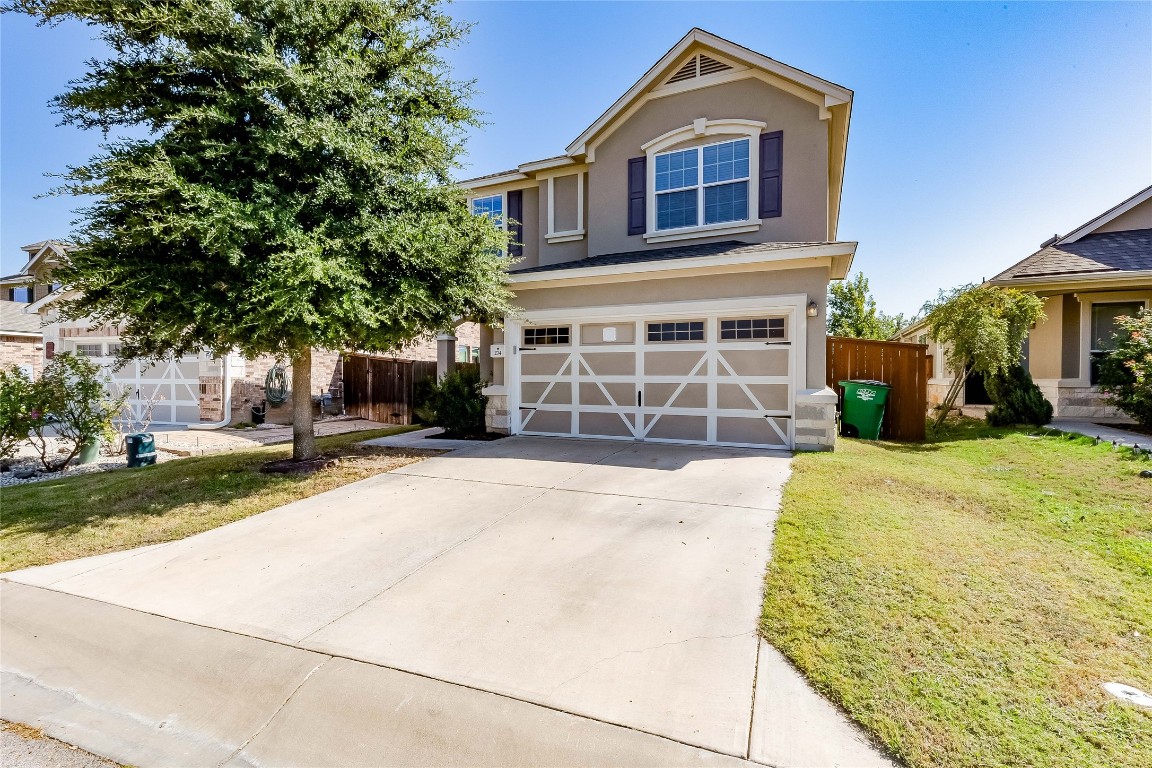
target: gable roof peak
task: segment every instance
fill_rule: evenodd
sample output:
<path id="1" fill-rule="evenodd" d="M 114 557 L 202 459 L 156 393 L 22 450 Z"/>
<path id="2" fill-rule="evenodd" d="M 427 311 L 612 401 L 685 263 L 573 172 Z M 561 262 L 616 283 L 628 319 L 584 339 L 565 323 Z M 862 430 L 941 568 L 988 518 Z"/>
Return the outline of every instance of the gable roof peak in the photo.
<path id="1" fill-rule="evenodd" d="M 1053 244 L 1060 245 L 1074 243 L 1090 234 L 1130 210 L 1152 198 L 1152 184 L 1113 207 L 1062 237 L 1058 237 Z"/>

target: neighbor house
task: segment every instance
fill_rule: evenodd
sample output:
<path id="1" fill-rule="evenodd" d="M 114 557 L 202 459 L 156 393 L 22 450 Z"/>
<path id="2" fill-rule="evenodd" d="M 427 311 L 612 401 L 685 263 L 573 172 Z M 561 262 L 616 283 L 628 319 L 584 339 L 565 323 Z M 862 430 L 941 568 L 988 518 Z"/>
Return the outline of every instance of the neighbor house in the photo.
<path id="1" fill-rule="evenodd" d="M 825 302 L 829 281 L 846 276 L 857 245 L 837 238 L 852 91 L 696 28 L 692 30 L 557 156 L 463 182 L 474 209 L 515 230 L 517 263 L 508 276 L 521 313 L 505 318 L 502 330 L 485 332 L 481 363 L 493 383 L 488 389 L 490 428 L 513 433 L 824 450 L 834 445 L 835 393 L 825 387 Z"/>
<path id="2" fill-rule="evenodd" d="M 0 302 L 0 365 L 21 364 L 37 376 L 46 361 L 63 351 L 90 357 L 104 367 L 115 392 L 130 391 L 128 403 L 137 419 L 150 412 L 153 423 L 196 426 L 222 426 L 250 419 L 251 405 L 263 403 L 265 375 L 278 362 L 271 355 L 248 359 L 234 353 L 218 359 L 205 351 L 154 364 L 134 359 L 119 367 L 120 336 L 118 327 L 60 318 L 56 302 L 70 293 L 52 279 L 53 270 L 65 260 L 72 244 L 58 240 L 47 240 L 22 247 L 28 258 L 21 272 L 0 281 L 7 302 Z M 462 323 L 459 328 L 396 353 L 405 359 L 436 360 L 439 352 L 449 363 L 479 359 L 479 328 L 474 323 Z M 313 397 L 329 392 L 339 396 L 342 391 L 342 353 L 315 349 L 312 358 Z M 291 401 L 268 411 L 268 421 L 286 423 L 291 421 Z"/>
<path id="3" fill-rule="evenodd" d="M 1055 236 L 1041 245 L 1039 250 L 987 281 L 991 285 L 1011 287 L 1033 292 L 1043 299 L 1046 318 L 1030 331 L 1024 351 L 1024 365 L 1054 408 L 1055 417 L 1070 419 L 1127 419 L 1109 403 L 1097 384 L 1098 361 L 1112 347 L 1117 318 L 1152 306 L 1152 185 L 1063 236 Z M 944 365 L 939 349 L 932 345 L 935 369 L 929 383 L 930 403 L 940 403 L 953 374 Z M 985 404 L 987 399 L 978 376 L 973 378 L 957 405 Z M 901 340 L 928 342 L 923 322 L 902 332 Z"/>

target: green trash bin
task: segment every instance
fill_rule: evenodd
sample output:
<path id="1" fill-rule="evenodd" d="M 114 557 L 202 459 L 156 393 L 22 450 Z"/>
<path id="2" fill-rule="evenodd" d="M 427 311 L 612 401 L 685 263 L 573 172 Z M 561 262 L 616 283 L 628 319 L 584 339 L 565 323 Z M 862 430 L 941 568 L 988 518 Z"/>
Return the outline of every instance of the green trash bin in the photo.
<path id="1" fill-rule="evenodd" d="M 127 435 L 125 439 L 127 450 L 127 466 L 131 468 L 152 465 L 156 463 L 157 454 L 155 448 L 154 435 L 150 433 L 135 433 Z"/>
<path id="2" fill-rule="evenodd" d="M 888 396 L 891 388 L 887 383 L 871 380 L 845 380 L 837 382 L 844 390 L 843 405 L 841 415 L 841 436 L 874 440 L 879 439 Z"/>

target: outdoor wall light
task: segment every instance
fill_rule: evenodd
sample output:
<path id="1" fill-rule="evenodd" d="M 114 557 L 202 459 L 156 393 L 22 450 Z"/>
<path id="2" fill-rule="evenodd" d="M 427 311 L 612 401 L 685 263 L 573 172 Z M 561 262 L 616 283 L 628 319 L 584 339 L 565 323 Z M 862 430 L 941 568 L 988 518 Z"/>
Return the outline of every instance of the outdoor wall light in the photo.
<path id="1" fill-rule="evenodd" d="M 817 317 L 818 313 L 818 306 L 817 302 L 813 300 L 808 303 L 807 308 L 807 317 Z"/>

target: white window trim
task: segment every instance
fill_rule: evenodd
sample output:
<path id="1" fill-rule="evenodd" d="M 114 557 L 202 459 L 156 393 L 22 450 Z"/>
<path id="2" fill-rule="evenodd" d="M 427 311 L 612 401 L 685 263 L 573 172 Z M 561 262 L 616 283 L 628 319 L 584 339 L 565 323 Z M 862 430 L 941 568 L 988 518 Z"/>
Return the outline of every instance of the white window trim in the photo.
<path id="1" fill-rule="evenodd" d="M 562 174 L 550 175 L 547 179 L 547 198 L 548 212 L 547 221 L 548 229 L 545 239 L 550 244 L 560 243 L 580 240 L 585 236 L 584 217 L 584 173 L 582 169 L 579 173 L 571 174 Z M 567 176 L 575 175 L 577 179 L 577 223 L 575 229 L 562 231 L 557 231 L 555 225 L 555 208 L 554 181 L 559 176 Z"/>
<path id="2" fill-rule="evenodd" d="M 646 224 L 645 241 L 651 243 L 758 231 L 762 221 L 756 215 L 759 209 L 759 185 L 753 182 L 759 165 L 759 135 L 768 125 L 762 121 L 730 118 L 713 120 L 698 118 L 691 124 L 668 132 L 641 146 L 646 154 Z M 707 136 L 725 136 L 722 140 L 696 146 L 697 151 L 702 152 L 702 147 L 744 138 L 749 139 L 749 219 L 664 230 L 656 230 L 655 157 L 680 143 Z M 703 213 L 702 199 L 697 204 L 701 217 Z M 704 186 L 701 182 L 697 187 L 702 198 Z"/>
<path id="3" fill-rule="evenodd" d="M 487 194 L 473 195 L 468 198 L 469 213 L 473 213 L 473 205 L 475 201 L 489 198 L 498 197 L 501 199 L 501 217 L 500 221 L 501 229 L 506 232 L 508 231 L 507 196 L 507 192 L 500 192 Z"/>

